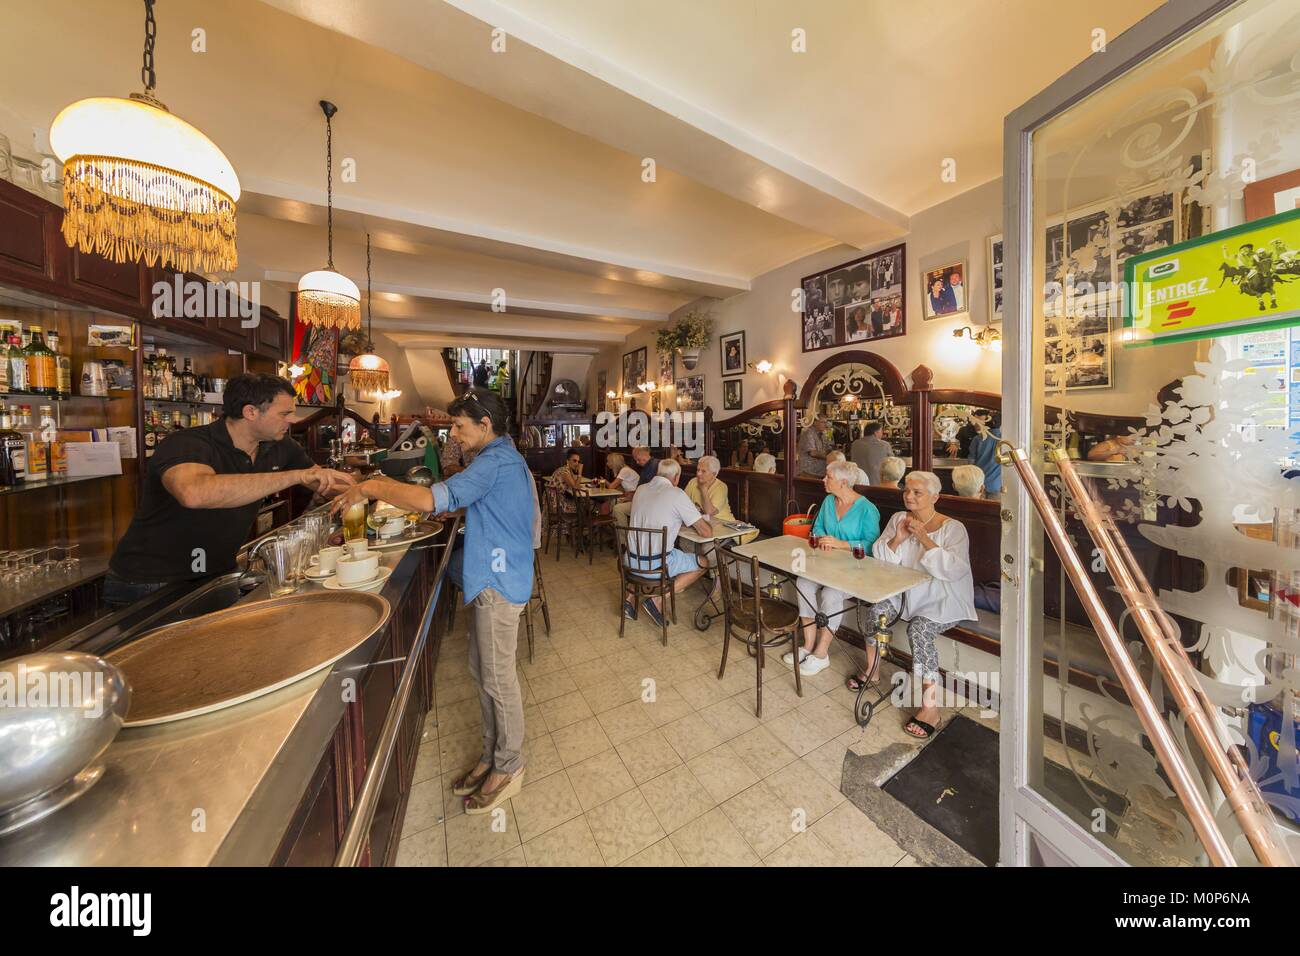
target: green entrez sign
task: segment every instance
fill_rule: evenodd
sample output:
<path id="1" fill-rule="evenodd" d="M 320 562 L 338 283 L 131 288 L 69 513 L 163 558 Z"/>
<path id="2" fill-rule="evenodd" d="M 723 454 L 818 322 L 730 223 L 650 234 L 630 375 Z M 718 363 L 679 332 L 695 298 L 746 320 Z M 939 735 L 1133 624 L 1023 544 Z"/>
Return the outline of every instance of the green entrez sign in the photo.
<path id="1" fill-rule="evenodd" d="M 1135 256 L 1125 262 L 1124 343 L 1131 347 L 1300 324 L 1300 208 Z"/>

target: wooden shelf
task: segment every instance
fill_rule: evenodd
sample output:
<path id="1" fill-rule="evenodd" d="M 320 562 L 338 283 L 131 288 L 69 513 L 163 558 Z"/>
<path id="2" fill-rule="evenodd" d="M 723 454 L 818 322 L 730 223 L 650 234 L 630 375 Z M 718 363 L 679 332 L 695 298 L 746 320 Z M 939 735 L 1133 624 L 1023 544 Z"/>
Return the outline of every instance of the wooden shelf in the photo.
<path id="1" fill-rule="evenodd" d="M 0 496 L 22 493 L 60 487 L 83 482 L 99 480 L 106 478 L 121 477 L 120 475 L 97 475 L 95 476 L 54 477 L 37 480 L 30 480 L 24 481 L 14 486 L 0 488 Z"/>

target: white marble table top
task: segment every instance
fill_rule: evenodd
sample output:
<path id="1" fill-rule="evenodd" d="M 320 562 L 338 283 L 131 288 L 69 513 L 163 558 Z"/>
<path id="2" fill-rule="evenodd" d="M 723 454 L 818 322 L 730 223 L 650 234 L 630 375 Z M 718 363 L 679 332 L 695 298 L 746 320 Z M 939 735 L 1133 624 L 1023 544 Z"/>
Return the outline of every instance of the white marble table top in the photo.
<path id="1" fill-rule="evenodd" d="M 678 533 L 678 538 L 697 544 L 701 544 L 743 537 L 756 529 L 752 527 L 738 529 L 720 521 L 715 521 L 710 523 L 714 531 L 712 536 L 702 536 L 689 527 L 683 526 Z"/>
<path id="2" fill-rule="evenodd" d="M 615 488 L 584 487 L 575 492 L 577 495 L 594 498 L 605 497 L 614 497 L 619 496 L 624 493 L 621 489 Z"/>
<path id="3" fill-rule="evenodd" d="M 869 557 L 858 560 L 847 550 L 825 551 L 811 549 L 806 539 L 794 536 L 781 536 L 765 540 L 759 540 L 734 548 L 734 553 L 747 557 L 754 556 L 765 566 L 838 590 L 872 604 L 896 595 L 930 578 L 926 573 Z M 795 552 L 802 552 L 803 570 L 795 570 Z"/>

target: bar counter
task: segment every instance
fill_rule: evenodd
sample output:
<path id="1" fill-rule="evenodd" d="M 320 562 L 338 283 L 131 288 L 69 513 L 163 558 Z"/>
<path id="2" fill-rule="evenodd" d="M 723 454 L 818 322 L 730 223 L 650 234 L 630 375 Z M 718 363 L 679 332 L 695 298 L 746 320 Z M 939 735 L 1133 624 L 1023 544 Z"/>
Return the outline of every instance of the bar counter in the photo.
<path id="1" fill-rule="evenodd" d="M 381 564 L 394 570 L 379 593 L 390 603 L 390 618 L 370 639 L 337 663 L 267 695 L 209 714 L 168 723 L 122 730 L 102 757 L 104 776 L 77 800 L 33 825 L 0 838 L 0 865 L 123 866 L 198 865 L 330 865 L 375 747 L 407 655 L 421 627 L 431 627 L 438 598 L 435 577 L 449 531 L 381 555 Z M 425 714 L 431 705 L 438 630 L 433 628 L 425 647 L 395 753 L 370 830 L 371 849 L 362 862 L 378 864 L 393 858 Z M 174 586 L 76 633 L 53 649 L 104 652 L 132 630 L 151 630 L 175 615 L 175 609 L 212 587 L 209 581 L 197 587 Z M 264 582 L 238 599 L 240 604 L 267 598 Z M 267 634 L 267 653 L 292 634 Z"/>

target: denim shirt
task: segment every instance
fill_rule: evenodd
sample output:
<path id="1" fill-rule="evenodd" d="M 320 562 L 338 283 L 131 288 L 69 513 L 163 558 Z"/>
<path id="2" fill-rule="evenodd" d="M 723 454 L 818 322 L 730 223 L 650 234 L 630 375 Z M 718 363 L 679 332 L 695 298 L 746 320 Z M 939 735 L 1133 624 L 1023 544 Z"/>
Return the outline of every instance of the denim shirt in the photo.
<path id="1" fill-rule="evenodd" d="M 976 435 L 971 440 L 969 458 L 971 462 L 981 468 L 985 477 L 984 485 L 985 491 L 991 494 L 1000 493 L 1002 486 L 1001 465 L 997 459 L 997 448 L 1000 437 L 1000 429 L 989 429 L 985 436 Z"/>
<path id="2" fill-rule="evenodd" d="M 461 589 L 467 605 L 484 589 L 493 588 L 511 604 L 524 604 L 530 599 L 533 585 L 534 532 L 536 512 L 536 494 L 531 475 L 524 460 L 508 437 L 502 436 L 488 443 L 465 470 L 432 487 L 435 510 L 440 512 L 465 508 L 465 528 L 463 548 Z"/>

